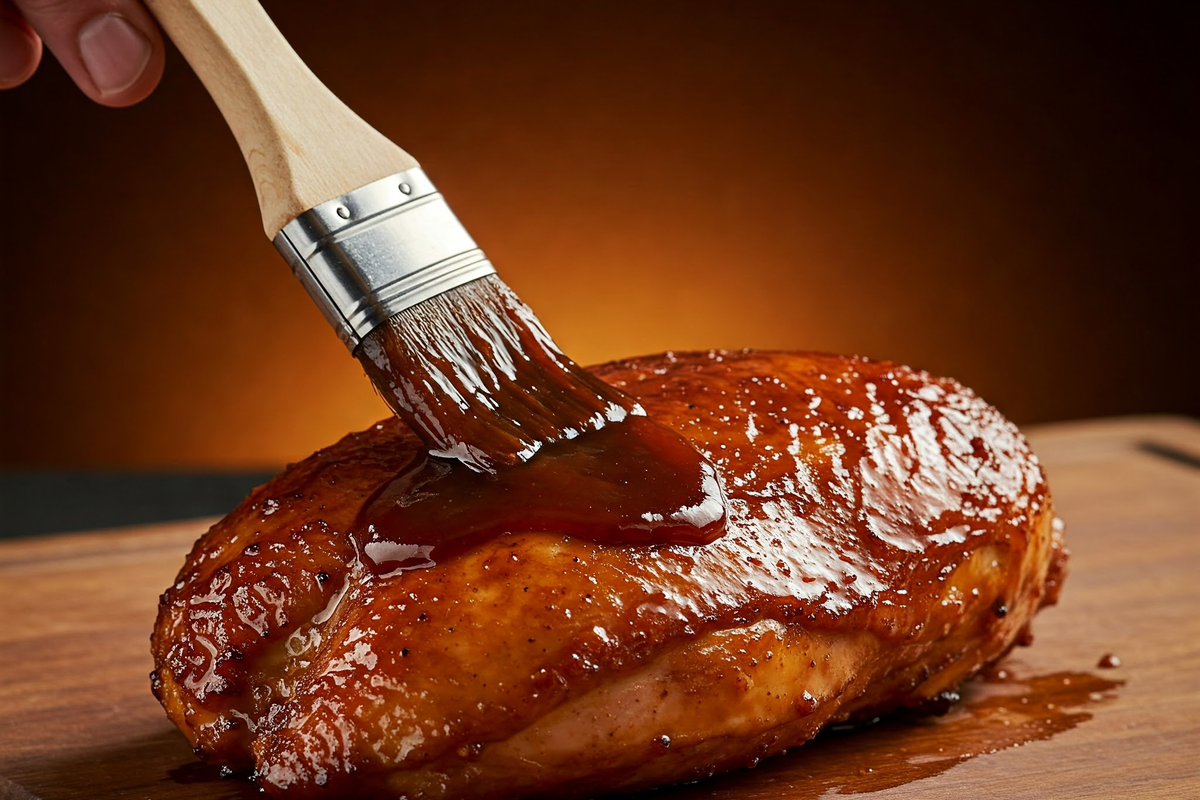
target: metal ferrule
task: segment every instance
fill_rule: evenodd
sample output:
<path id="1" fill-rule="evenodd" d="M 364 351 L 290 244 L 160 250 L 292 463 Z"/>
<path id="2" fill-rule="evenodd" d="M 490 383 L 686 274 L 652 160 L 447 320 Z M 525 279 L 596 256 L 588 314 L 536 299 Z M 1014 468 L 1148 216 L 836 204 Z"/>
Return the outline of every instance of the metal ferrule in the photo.
<path id="1" fill-rule="evenodd" d="M 274 244 L 347 347 L 353 352 L 365 336 L 396 313 L 473 280 L 496 272 L 422 170 L 415 168 L 372 183 L 310 209 L 286 225 L 274 238 Z"/>

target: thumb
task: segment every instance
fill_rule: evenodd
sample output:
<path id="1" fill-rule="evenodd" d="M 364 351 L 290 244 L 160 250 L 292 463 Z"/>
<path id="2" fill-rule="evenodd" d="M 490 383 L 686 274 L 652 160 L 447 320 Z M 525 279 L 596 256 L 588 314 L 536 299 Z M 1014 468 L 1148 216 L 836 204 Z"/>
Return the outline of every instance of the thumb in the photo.
<path id="1" fill-rule="evenodd" d="M 38 34 L 75 82 L 90 98 L 104 105 L 117 107 L 130 105 L 144 99 L 160 81 L 164 60 L 164 47 L 159 29 L 144 6 L 134 0 L 12 0 L 30 26 Z"/>

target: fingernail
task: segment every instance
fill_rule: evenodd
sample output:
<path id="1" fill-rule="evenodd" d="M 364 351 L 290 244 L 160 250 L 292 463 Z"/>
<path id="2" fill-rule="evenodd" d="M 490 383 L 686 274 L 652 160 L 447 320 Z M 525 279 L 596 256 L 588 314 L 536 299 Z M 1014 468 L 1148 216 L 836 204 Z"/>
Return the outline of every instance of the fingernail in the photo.
<path id="1" fill-rule="evenodd" d="M 119 14 L 111 13 L 93 18 L 80 29 L 79 38 L 80 51 L 85 68 L 102 95 L 108 96 L 120 93 L 134 84 L 143 72 L 151 57 L 151 46 L 148 40 Z"/>
<path id="2" fill-rule="evenodd" d="M 27 33 L 15 24 L 5 24 L 4 20 L 0 19 L 0 89 L 18 85 L 30 77 L 36 67 L 39 51 L 38 42 Z"/>

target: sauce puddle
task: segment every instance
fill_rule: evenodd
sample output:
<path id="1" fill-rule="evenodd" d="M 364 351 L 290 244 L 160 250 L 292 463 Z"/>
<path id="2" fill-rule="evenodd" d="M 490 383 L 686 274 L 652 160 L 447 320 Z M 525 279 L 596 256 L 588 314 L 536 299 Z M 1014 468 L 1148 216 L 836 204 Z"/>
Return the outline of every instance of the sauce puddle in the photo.
<path id="1" fill-rule="evenodd" d="M 890 789 L 939 775 L 970 759 L 1053 737 L 1093 718 L 1090 708 L 1113 700 L 1124 682 L 1075 671 L 1024 677 L 1002 662 L 961 687 L 962 699 L 942 716 L 897 715 L 866 726 L 830 730 L 786 755 L 764 761 L 759 767 L 709 779 L 698 784 L 631 796 L 631 800 L 685 800 L 692 797 L 741 798 L 749 794 L 807 800 L 837 795 L 865 794 Z"/>

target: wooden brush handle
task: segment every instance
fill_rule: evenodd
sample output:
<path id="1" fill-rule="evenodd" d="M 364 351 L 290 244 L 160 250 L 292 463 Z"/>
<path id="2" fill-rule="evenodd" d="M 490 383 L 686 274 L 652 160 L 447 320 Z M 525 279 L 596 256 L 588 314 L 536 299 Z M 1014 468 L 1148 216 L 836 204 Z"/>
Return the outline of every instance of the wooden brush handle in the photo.
<path id="1" fill-rule="evenodd" d="M 255 186 L 267 237 L 272 240 L 283 226 L 308 209 L 379 179 L 418 166 L 417 161 L 358 117 L 317 79 L 285 40 L 257 0 L 146 0 L 147 5 L 195 71 L 216 103 L 239 144 Z"/>

